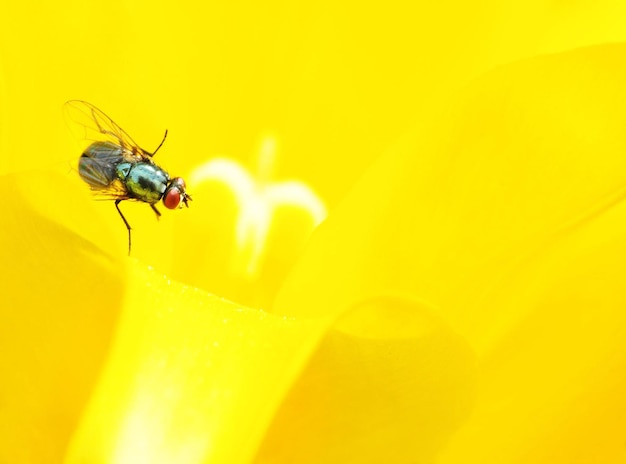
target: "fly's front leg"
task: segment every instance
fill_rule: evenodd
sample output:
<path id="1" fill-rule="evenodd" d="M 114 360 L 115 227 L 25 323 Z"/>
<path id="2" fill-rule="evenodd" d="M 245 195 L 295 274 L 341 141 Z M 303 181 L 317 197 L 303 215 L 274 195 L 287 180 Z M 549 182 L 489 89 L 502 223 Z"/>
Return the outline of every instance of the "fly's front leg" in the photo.
<path id="1" fill-rule="evenodd" d="M 153 210 L 155 213 L 157 217 L 157 221 L 160 218 L 161 214 L 156 207 L 154 203 L 153 205 L 152 202 L 150 205 Z"/>
<path id="2" fill-rule="evenodd" d="M 126 219 L 122 213 L 118 205 L 123 200 L 119 199 L 115 201 L 115 206 L 123 221 L 128 231 L 128 254 L 130 257 L 131 247 L 131 227 Z"/>

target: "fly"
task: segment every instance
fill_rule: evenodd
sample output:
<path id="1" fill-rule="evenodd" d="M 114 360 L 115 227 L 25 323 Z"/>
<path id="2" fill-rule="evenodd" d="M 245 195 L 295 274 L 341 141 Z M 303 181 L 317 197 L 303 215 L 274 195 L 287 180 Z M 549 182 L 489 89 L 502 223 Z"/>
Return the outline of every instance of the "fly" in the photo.
<path id="1" fill-rule="evenodd" d="M 91 190 L 107 199 L 114 200 L 116 208 L 128 231 L 128 254 L 131 249 L 131 227 L 118 206 L 123 200 L 132 200 L 148 203 L 158 218 L 162 215 L 155 206 L 161 199 L 166 208 L 171 209 L 181 208 L 183 203 L 188 208 L 188 201 L 193 199 L 187 194 L 184 180 L 180 177 L 170 177 L 168 173 L 154 162 L 153 158 L 164 142 L 167 136 L 167 129 L 159 146 L 151 153 L 141 148 L 131 137 L 103 112 L 88 102 L 77 100 L 67 101 L 65 106 L 71 118 L 83 127 L 86 137 L 95 141 L 84 150 L 79 160 L 78 171 L 81 178 L 90 186 Z"/>

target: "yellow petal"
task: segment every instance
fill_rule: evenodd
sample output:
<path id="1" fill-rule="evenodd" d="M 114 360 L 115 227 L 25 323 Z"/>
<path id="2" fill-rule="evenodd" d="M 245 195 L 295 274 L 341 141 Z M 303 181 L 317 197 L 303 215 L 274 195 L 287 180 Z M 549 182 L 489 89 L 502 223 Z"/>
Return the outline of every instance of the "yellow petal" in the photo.
<path id="1" fill-rule="evenodd" d="M 124 310 L 117 329 L 115 343 L 95 393 L 72 443 L 65 463 L 104 462 L 113 464 L 230 462 L 234 463 L 250 461 L 279 402 L 328 324 L 328 320 L 301 321 L 270 315 L 258 310 L 250 310 L 167 279 L 137 263 L 133 268 L 124 303 Z"/>
<path id="2" fill-rule="evenodd" d="M 410 395 L 408 353 L 429 357 L 413 345 L 435 333 L 432 349 L 450 345 L 455 356 L 424 374 L 452 372 L 461 385 L 437 391 L 438 405 L 467 392 L 466 350 L 473 350 L 479 361 L 479 392 L 474 414 L 450 444 L 446 462 L 534 458 L 534 461 L 623 461 L 621 319 L 620 215 L 612 222 L 587 221 L 617 198 L 622 184 L 622 54 L 611 47 L 573 62 L 552 57 L 559 72 L 539 63 L 481 83 L 459 105 L 458 121 L 430 122 L 433 110 L 469 75 L 518 57 L 624 37 L 622 2 L 488 2 L 428 4 L 391 3 L 384 7 L 323 4 L 304 10 L 274 2 L 250 5 L 212 3 L 196 9 L 141 3 L 106 10 L 76 1 L 61 9 L 57 2 L 44 2 L 35 12 L 28 3 L 11 3 L 0 20 L 2 113 L 0 173 L 75 159 L 80 152 L 65 146 L 59 108 L 67 98 L 86 98 L 104 106 L 145 146 L 167 126 L 173 135 L 168 163 L 175 174 L 221 150 L 240 154 L 267 124 L 282 134 L 291 150 L 283 172 L 306 178 L 335 204 L 375 156 L 417 114 L 425 128 L 361 188 L 324 233 L 305 262 L 276 307 L 278 314 L 335 316 L 356 307 L 353 317 L 341 321 L 346 338 L 331 333 L 302 382 L 317 391 L 315 379 L 333 373 L 331 386 L 348 385 L 329 402 L 333 431 L 344 430 L 353 447 L 333 446 L 328 453 L 352 451 L 355 459 L 367 453 L 366 444 L 356 440 L 350 416 L 382 387 L 420 411 L 425 405 Z M 117 250 L 125 250 L 125 232 L 110 204 L 91 206 L 36 177 L 19 188 L 4 184 L 7 225 L 2 231 L 2 293 L 14 307 L 3 308 L 6 364 L 2 406 L 11 402 L 2 426 L 1 460 L 57 462 L 103 361 L 128 277 L 137 276 L 134 302 L 156 275 L 119 265 Z M 371 342 L 394 339 L 398 316 L 389 294 L 420 302 L 413 311 L 429 331 L 403 331 L 412 346 L 389 359 Z M 152 212 L 138 204 L 137 234 L 145 234 L 145 257 L 168 253 L 188 229 L 174 226 L 171 240 L 157 240 Z M 435 410 L 448 420 L 447 427 L 434 427 L 431 437 L 437 445 L 457 428 L 466 411 L 462 406 L 457 411 Z M 110 377 L 144 361 L 138 356 L 126 364 L 117 352 L 105 378 L 106 386 L 133 393 L 134 384 L 116 384 Z M 323 432 L 323 423 L 295 388 L 286 403 L 315 421 L 312 430 Z M 87 415 L 72 450 L 93 442 L 94 418 Z M 105 443 L 118 445 L 115 426 L 124 423 L 120 403 L 116 402 Z M 168 342 L 139 353 L 171 353 L 176 360 L 185 347 Z M 394 380 L 393 386 L 368 381 L 368 368 Z M 180 285 L 165 301 L 188 302 Z M 179 457 L 179 437 L 162 445 Z M 143 326 L 125 312 L 123 329 Z M 390 362 L 407 362 L 398 373 L 384 370 Z M 411 456 L 428 457 L 436 451 L 410 448 Z M 513 99 L 487 97 L 503 95 L 527 82 Z M 76 355 L 76 364 L 64 369 L 57 362 Z M 157 323 L 147 337 L 170 333 Z M 111 211 L 110 219 L 95 220 L 102 207 Z M 403 427 L 412 424 L 409 419 L 394 421 L 393 412 L 385 417 Z M 600 243 L 614 231 L 619 237 L 602 248 Z M 195 459 L 206 440 L 185 454 Z M 234 449 L 243 460 L 253 445 Z M 137 348 L 124 333 L 120 347 Z M 268 450 L 276 449 L 277 437 L 268 437 Z M 164 378 L 185 377 L 164 368 Z M 296 435 L 276 422 L 272 429 Z M 373 422 L 380 410 L 373 403 L 370 416 Z M 91 285 L 95 274 L 107 287 Z M 231 462 L 221 450 L 212 456 Z M 394 435 L 382 426 L 381 439 Z M 144 34 L 141 24 L 150 24 L 150 34 Z M 198 372 L 184 362 L 182 371 Z M 193 319 L 184 316 L 184 332 Z M 31 208 L 25 194 L 38 201 Z M 372 362 L 357 359 L 363 351 Z M 232 377 L 218 376 L 226 386 Z"/>
<path id="3" fill-rule="evenodd" d="M 371 298 L 354 306 L 335 325 L 335 329 L 326 336 L 285 399 L 274 419 L 255 462 L 262 463 L 334 463 L 427 462 L 435 460 L 441 448 L 470 413 L 473 399 L 474 369 L 474 356 L 467 343 L 440 320 L 425 303 L 398 296 Z"/>
<path id="4" fill-rule="evenodd" d="M 3 197 L 12 199 L 5 210 L 6 223 L 1 231 L 2 269 L 0 290 L 3 297 L 2 352 L 0 396 L 4 399 L 0 425 L 0 458 L 12 462 L 63 462 L 109 462 L 113 463 L 170 462 L 250 462 L 277 407 L 331 321 L 323 318 L 300 321 L 239 306 L 170 280 L 133 259 L 115 260 L 82 236 L 100 227 L 89 197 L 81 199 L 79 184 L 49 172 L 4 176 L 0 185 Z M 58 200 L 62 198 L 72 198 L 72 209 Z"/>
<path id="5" fill-rule="evenodd" d="M 3 176 L 0 185 L 1 196 L 5 199 L 0 230 L 0 290 L 2 296 L 0 334 L 0 379 L 0 404 L 0 461 L 19 463 L 44 462 L 60 462 L 105 358 L 124 293 L 125 270 L 121 263 L 82 237 L 77 231 L 98 228 L 93 216 L 80 218 L 80 212 L 90 204 L 75 195 L 77 191 L 61 177 L 39 172 L 19 176 Z"/>
<path id="6" fill-rule="evenodd" d="M 453 108 L 433 117 L 378 164 L 322 228 L 280 295 L 274 311 L 292 315 L 339 314 L 356 303 L 381 295 L 401 294 L 426 303 L 432 314 L 467 343 L 477 362 L 476 396 L 466 421 L 450 425 L 460 428 L 438 451 L 443 462 L 617 462 L 624 457 L 623 442 L 626 425 L 623 418 L 625 375 L 623 268 L 626 210 L 622 202 L 626 191 L 626 145 L 622 130 L 626 125 L 626 98 L 623 90 L 626 44 L 614 44 L 532 59 L 490 73 L 461 94 Z M 397 426 L 402 434 L 406 415 L 420 414 L 408 395 L 397 406 Z M 380 388 L 345 397 L 345 411 L 380 392 Z M 319 417 L 292 433 L 305 436 L 321 427 Z M 404 380 L 409 383 L 419 379 L 419 356 L 412 371 Z M 439 395 L 460 399 L 459 392 L 443 385 Z M 404 457 L 408 463 L 426 457 L 410 449 Z M 349 322 L 351 333 L 358 334 L 364 324 L 357 319 Z M 412 426 L 418 436 L 428 422 Z M 369 455 L 376 448 L 353 446 Z M 369 375 L 386 374 L 382 367 Z"/>

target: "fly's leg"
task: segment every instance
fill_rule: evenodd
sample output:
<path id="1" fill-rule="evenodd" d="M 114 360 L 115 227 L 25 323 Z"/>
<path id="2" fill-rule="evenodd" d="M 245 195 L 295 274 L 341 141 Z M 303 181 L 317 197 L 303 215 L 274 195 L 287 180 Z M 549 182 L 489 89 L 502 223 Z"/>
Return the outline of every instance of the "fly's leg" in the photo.
<path id="1" fill-rule="evenodd" d="M 156 207 L 155 204 L 150 204 L 151 207 L 155 213 L 157 217 L 157 221 L 160 218 L 161 214 Z"/>
<path id="2" fill-rule="evenodd" d="M 166 138 L 168 134 L 168 130 L 166 128 L 164 136 L 161 142 L 157 148 L 152 154 L 147 154 L 151 157 L 153 157 L 161 147 L 165 141 Z"/>
<path id="3" fill-rule="evenodd" d="M 128 254 L 130 257 L 131 247 L 131 228 L 128 222 L 125 218 L 120 209 L 118 205 L 123 200 L 119 199 L 115 201 L 115 206 L 123 221 L 128 231 Z"/>

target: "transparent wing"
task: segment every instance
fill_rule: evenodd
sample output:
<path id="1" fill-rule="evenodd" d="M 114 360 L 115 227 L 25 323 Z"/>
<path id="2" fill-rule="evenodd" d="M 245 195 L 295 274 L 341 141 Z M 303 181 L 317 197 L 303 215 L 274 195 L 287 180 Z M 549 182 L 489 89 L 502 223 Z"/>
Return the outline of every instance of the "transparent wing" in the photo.
<path id="1" fill-rule="evenodd" d="M 115 180 L 114 182 L 110 184 L 104 189 L 92 189 L 93 192 L 97 200 L 127 200 L 131 199 L 128 194 L 128 192 L 123 183 L 119 180 Z"/>
<path id="2" fill-rule="evenodd" d="M 76 136 L 88 140 L 97 141 L 106 140 L 118 145 L 124 149 L 124 157 L 130 161 L 136 161 L 140 159 L 151 159 L 152 154 L 139 146 L 127 133 L 102 111 L 90 103 L 80 100 L 71 100 L 65 103 L 64 108 L 67 117 L 73 124 L 72 128 Z"/>
<path id="3" fill-rule="evenodd" d="M 129 198 L 127 189 L 123 182 L 118 178 L 116 169 L 122 157 L 123 148 L 111 142 L 100 142 L 92 144 L 79 159 L 79 175 L 101 199 L 127 199 Z"/>

